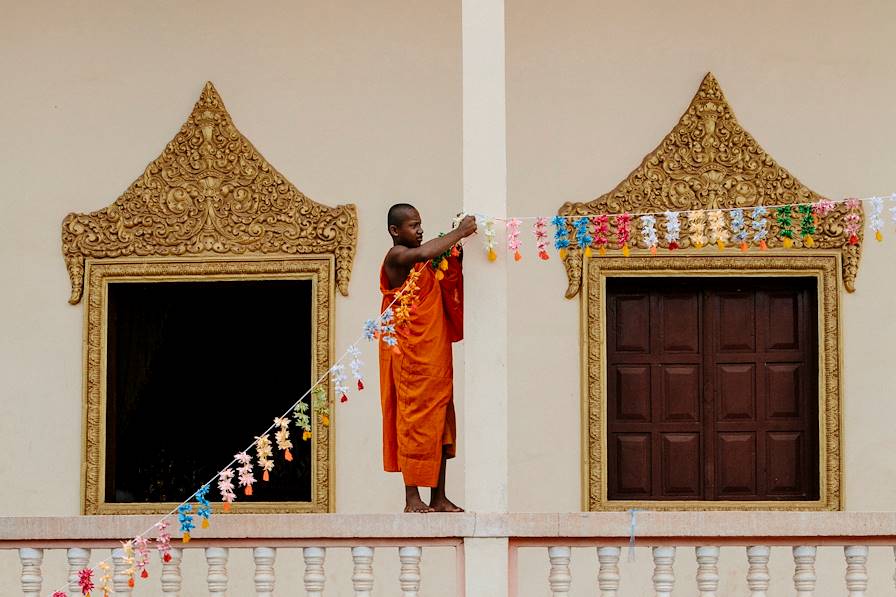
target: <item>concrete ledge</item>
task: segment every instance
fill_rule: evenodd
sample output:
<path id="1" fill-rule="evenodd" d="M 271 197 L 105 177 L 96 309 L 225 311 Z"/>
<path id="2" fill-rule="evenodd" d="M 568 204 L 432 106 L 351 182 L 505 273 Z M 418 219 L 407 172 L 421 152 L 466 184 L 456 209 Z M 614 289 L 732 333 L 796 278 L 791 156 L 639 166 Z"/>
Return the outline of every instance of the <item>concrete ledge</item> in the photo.
<path id="1" fill-rule="evenodd" d="M 406 539 L 436 540 L 499 537 L 534 541 L 561 538 L 572 540 L 627 540 L 630 532 L 630 514 L 625 512 L 606 513 L 570 513 L 363 514 L 215 515 L 210 528 L 193 531 L 194 538 L 200 542 L 267 540 L 286 543 L 312 539 L 339 543 L 366 539 L 399 543 Z M 803 538 L 855 539 L 866 538 L 881 541 L 891 537 L 896 544 L 896 512 L 642 512 L 637 513 L 636 537 L 640 540 L 651 538 L 665 543 L 720 539 L 730 543 L 755 539 L 799 540 Z M 158 516 L 116 516 L 34 517 L 0 517 L 0 547 L 13 543 L 81 543 L 116 541 L 133 536 L 151 527 L 159 520 Z"/>

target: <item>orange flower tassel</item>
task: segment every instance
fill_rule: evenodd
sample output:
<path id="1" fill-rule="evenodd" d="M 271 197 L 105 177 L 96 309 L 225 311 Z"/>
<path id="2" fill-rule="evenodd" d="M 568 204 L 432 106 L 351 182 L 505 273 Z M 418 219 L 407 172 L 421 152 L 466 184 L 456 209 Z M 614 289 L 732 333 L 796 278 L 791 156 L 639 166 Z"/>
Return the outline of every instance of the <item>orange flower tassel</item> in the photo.
<path id="1" fill-rule="evenodd" d="M 264 470 L 262 477 L 263 481 L 269 481 L 270 479 L 268 470 Z"/>
<path id="2" fill-rule="evenodd" d="M 518 262 L 519 261 L 522 259 L 522 255 L 521 255 L 520 251 L 516 250 L 514 254 L 514 260 Z"/>
<path id="3" fill-rule="evenodd" d="M 287 462 L 291 462 L 293 459 L 293 457 L 290 450 L 286 449 L 284 453 L 284 458 Z"/>
<path id="4" fill-rule="evenodd" d="M 224 502 L 223 505 L 223 510 L 225 513 L 231 511 L 231 503 L 229 502 Z"/>
<path id="5" fill-rule="evenodd" d="M 248 496 L 252 496 L 253 494 L 253 492 L 252 485 L 247 485 L 244 491 L 244 495 Z"/>
<path id="6" fill-rule="evenodd" d="M 761 240 L 760 243 L 759 248 L 760 246 L 760 250 L 767 250 L 768 248 L 767 244 L 765 240 Z"/>
<path id="7" fill-rule="evenodd" d="M 748 242 L 744 241 L 740 244 L 740 248 L 741 252 L 747 252 L 749 248 Z"/>
<path id="8" fill-rule="evenodd" d="M 128 584 L 127 582 L 129 588 L 134 588 L 135 584 L 135 581 L 133 577 L 131 577 L 130 579 L 129 577 Z M 89 592 L 87 596 L 88 597 L 89 597 Z"/>

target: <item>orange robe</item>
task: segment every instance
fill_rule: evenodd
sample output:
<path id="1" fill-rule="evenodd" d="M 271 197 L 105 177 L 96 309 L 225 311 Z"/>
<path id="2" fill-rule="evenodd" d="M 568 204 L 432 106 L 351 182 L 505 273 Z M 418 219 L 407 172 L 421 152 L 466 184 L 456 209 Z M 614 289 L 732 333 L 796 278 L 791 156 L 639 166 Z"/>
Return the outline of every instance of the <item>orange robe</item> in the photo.
<path id="1" fill-rule="evenodd" d="M 456 454 L 456 425 L 453 395 L 452 343 L 462 339 L 463 325 L 463 293 L 461 263 L 458 258 L 450 257 L 448 269 L 440 282 L 428 262 L 414 265 L 420 274 L 417 280 L 417 303 L 407 324 L 396 329 L 400 355 L 383 342 L 379 342 L 380 383 L 383 420 L 383 447 L 384 469 L 389 472 L 403 472 L 405 486 L 436 487 L 438 480 L 443 449 L 449 459 Z M 382 311 L 392 302 L 399 288 L 389 288 L 389 282 L 383 267 L 380 278 L 380 285 L 383 296 Z"/>

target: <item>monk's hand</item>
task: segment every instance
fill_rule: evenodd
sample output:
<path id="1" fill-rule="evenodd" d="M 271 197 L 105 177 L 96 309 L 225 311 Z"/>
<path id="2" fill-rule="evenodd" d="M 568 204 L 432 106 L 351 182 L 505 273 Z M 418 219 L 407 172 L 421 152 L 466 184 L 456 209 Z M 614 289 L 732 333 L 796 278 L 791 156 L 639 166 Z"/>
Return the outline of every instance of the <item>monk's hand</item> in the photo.
<path id="1" fill-rule="evenodd" d="M 477 232 L 477 228 L 475 216 L 467 215 L 459 222 L 458 229 L 462 235 L 462 237 L 467 237 Z"/>

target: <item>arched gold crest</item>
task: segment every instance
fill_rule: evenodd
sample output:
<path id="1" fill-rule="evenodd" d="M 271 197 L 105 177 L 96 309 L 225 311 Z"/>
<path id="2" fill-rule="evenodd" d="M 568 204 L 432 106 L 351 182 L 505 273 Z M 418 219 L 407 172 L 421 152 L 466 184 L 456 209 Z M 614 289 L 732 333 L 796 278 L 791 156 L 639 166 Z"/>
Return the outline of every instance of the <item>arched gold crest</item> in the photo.
<path id="1" fill-rule="evenodd" d="M 627 212 L 633 214 L 704 209 L 747 208 L 763 205 L 775 206 L 819 201 L 822 197 L 808 188 L 777 163 L 738 122 L 714 76 L 710 72 L 705 77 L 690 105 L 675 127 L 629 176 L 611 191 L 589 202 L 564 204 L 559 211 L 560 215 L 590 215 Z M 862 245 L 850 245 L 842 223 L 848 207 L 839 202 L 835 208 L 819 225 L 814 238 L 816 248 L 842 252 L 842 278 L 847 291 L 854 291 Z M 567 298 L 572 298 L 579 292 L 582 282 L 582 252 L 573 239 L 564 264 L 568 278 Z M 770 230 L 768 247 L 781 247 L 775 218 L 769 218 Z M 633 240 L 642 248 L 647 247 L 636 233 Z M 684 234 L 679 245 L 687 249 L 690 244 Z M 797 237 L 793 246 L 800 247 L 802 242 Z"/>
<path id="2" fill-rule="evenodd" d="M 63 253 L 73 287 L 69 303 L 78 304 L 83 292 L 85 258 L 146 257 L 273 256 L 334 255 L 338 291 L 346 296 L 357 242 L 357 216 L 354 204 L 329 207 L 310 200 L 265 160 L 248 139 L 237 130 L 214 86 L 208 82 L 187 121 L 165 149 L 112 205 L 92 213 L 67 215 L 62 226 Z"/>

